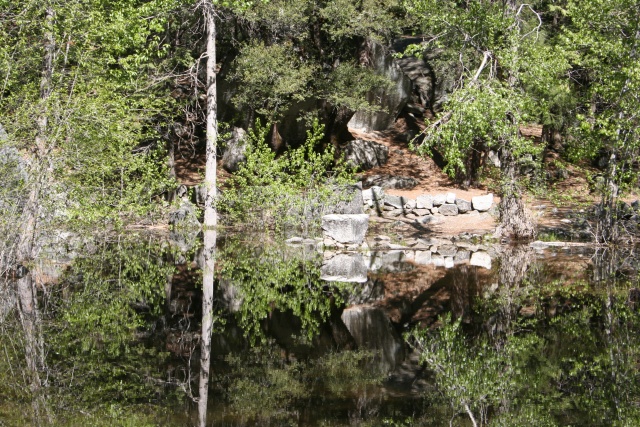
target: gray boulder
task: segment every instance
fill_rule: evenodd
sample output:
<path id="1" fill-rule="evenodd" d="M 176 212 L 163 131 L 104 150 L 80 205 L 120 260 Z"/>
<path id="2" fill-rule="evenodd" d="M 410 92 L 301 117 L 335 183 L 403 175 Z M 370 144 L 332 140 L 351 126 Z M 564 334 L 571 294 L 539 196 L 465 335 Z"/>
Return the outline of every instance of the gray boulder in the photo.
<path id="1" fill-rule="evenodd" d="M 345 215 L 347 214 L 330 214 L 322 217 L 322 224 L 323 234 L 325 238 L 330 238 L 342 244 L 362 244 L 364 240 L 368 226 L 369 216 L 365 214 Z"/>
<path id="2" fill-rule="evenodd" d="M 236 172 L 239 168 L 241 163 L 246 162 L 246 157 L 247 139 L 246 132 L 243 128 L 234 127 L 232 131 L 232 136 L 226 143 L 226 148 L 222 160 L 222 165 L 225 170 L 229 172 Z"/>
<path id="3" fill-rule="evenodd" d="M 417 197 L 416 202 L 416 208 L 419 209 L 429 209 L 433 208 L 433 196 L 429 195 L 421 195 Z"/>
<path id="4" fill-rule="evenodd" d="M 454 204 L 447 204 L 449 203 L 441 205 L 438 209 L 439 209 L 439 213 L 440 213 L 445 216 L 454 216 L 458 215 L 458 207 Z"/>
<path id="5" fill-rule="evenodd" d="M 459 213 L 463 214 L 468 212 L 473 209 L 472 208 L 471 202 L 467 201 L 463 199 L 456 199 L 455 202 L 456 207 L 457 205 L 458 211 Z"/>
<path id="6" fill-rule="evenodd" d="M 400 196 L 390 195 L 388 194 L 384 196 L 384 203 L 397 209 L 403 209 L 405 204 L 407 203 L 407 199 L 404 198 Z"/>
<path id="7" fill-rule="evenodd" d="M 199 228 L 200 224 L 198 220 L 196 208 L 191 202 L 187 200 L 183 200 L 178 208 L 174 210 L 169 213 L 169 224 L 176 227 L 187 228 Z"/>
<path id="8" fill-rule="evenodd" d="M 492 263 L 490 255 L 486 252 L 482 251 L 477 251 L 472 254 L 470 260 L 470 265 L 477 266 L 488 269 L 492 269 L 491 268 Z"/>
<path id="9" fill-rule="evenodd" d="M 367 170 L 376 167 L 382 166 L 388 162 L 388 147 L 372 141 L 357 139 L 347 143 L 344 149 L 344 158 L 347 163 L 362 170 Z"/>

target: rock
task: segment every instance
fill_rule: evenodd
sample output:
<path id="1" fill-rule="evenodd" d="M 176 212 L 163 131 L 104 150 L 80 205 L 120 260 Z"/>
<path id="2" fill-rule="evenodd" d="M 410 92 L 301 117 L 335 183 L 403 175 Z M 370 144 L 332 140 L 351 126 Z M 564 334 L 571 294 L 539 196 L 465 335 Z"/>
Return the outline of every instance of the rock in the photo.
<path id="1" fill-rule="evenodd" d="M 416 179 L 409 177 L 403 176 L 381 175 L 372 175 L 364 180 L 363 185 L 366 187 L 378 186 L 383 188 L 404 189 L 410 189 L 415 187 L 418 183 Z"/>
<path id="2" fill-rule="evenodd" d="M 414 213 L 419 216 L 423 216 L 428 215 L 431 213 L 430 209 L 414 209 L 413 212 Z"/>
<path id="3" fill-rule="evenodd" d="M 456 198 L 456 194 L 454 193 L 448 192 L 450 193 L 446 193 L 446 203 L 449 204 L 455 204 Z"/>
<path id="4" fill-rule="evenodd" d="M 438 214 L 439 212 L 439 211 L 438 207 L 435 207 L 435 206 L 430 210 L 433 215 Z"/>
<path id="5" fill-rule="evenodd" d="M 371 141 L 359 139 L 348 142 L 344 148 L 344 158 L 345 162 L 361 170 L 367 170 L 376 167 L 382 166 L 387 163 L 388 157 L 388 148 L 384 145 Z"/>
<path id="6" fill-rule="evenodd" d="M 458 215 L 458 207 L 454 204 L 443 204 L 438 208 L 440 213 L 445 216 L 454 216 Z"/>
<path id="7" fill-rule="evenodd" d="M 414 261 L 416 264 L 423 265 L 427 265 L 431 263 L 432 254 L 430 251 L 426 251 L 422 250 L 424 251 L 416 251 L 415 254 Z"/>
<path id="8" fill-rule="evenodd" d="M 405 209 L 410 211 L 416 208 L 416 201 L 412 199 L 411 199 L 407 201 L 406 202 L 404 206 Z"/>
<path id="9" fill-rule="evenodd" d="M 378 111 L 359 110 L 355 113 L 347 125 L 351 128 L 366 132 L 385 130 L 392 126 L 395 120 L 411 95 L 413 85 L 410 78 L 401 69 L 397 59 L 392 56 L 384 46 L 368 38 L 366 42 L 368 47 L 368 60 L 375 72 L 386 77 L 391 83 L 390 87 L 385 89 L 375 88 L 366 95 L 368 101 L 373 105 L 381 107 Z"/>
<path id="10" fill-rule="evenodd" d="M 174 226 L 182 228 L 199 228 L 200 224 L 197 217 L 196 208 L 190 201 L 183 200 L 178 208 L 174 210 L 169 213 L 169 224 Z"/>
<path id="11" fill-rule="evenodd" d="M 470 259 L 471 254 L 470 251 L 466 250 L 458 250 L 455 255 L 454 258 L 454 262 L 459 263 L 464 262 Z"/>
<path id="12" fill-rule="evenodd" d="M 488 153 L 488 156 L 487 156 L 491 164 L 492 164 L 496 167 L 500 167 L 502 165 L 501 164 L 498 153 L 492 150 L 491 149 Z"/>
<path id="13" fill-rule="evenodd" d="M 456 199 L 454 204 L 458 207 L 458 211 L 460 214 L 464 214 L 470 211 L 471 211 L 472 207 L 471 202 L 467 201 L 463 199 Z"/>
<path id="14" fill-rule="evenodd" d="M 449 269 L 454 267 L 454 259 L 451 257 L 445 257 L 444 260 L 444 264 L 445 268 Z"/>
<path id="15" fill-rule="evenodd" d="M 432 264 L 437 267 L 441 267 L 445 266 L 445 260 L 443 256 L 438 254 L 432 254 L 431 259 L 431 264 Z"/>
<path id="16" fill-rule="evenodd" d="M 399 209 L 403 209 L 405 204 L 407 200 L 401 196 L 389 195 L 388 194 L 384 196 L 384 201 L 385 205 L 393 206 L 395 208 Z"/>
<path id="17" fill-rule="evenodd" d="M 488 269 L 491 269 L 491 257 L 487 252 L 479 251 L 475 252 L 471 255 L 470 261 L 470 265 L 477 266 Z"/>
<path id="18" fill-rule="evenodd" d="M 285 243 L 291 245 L 299 245 L 303 244 L 304 240 L 303 238 L 299 237 L 292 237 L 286 240 L 285 239 Z"/>
<path id="19" fill-rule="evenodd" d="M 477 196 L 472 198 L 472 205 L 473 209 L 482 212 L 488 211 L 491 207 L 493 203 L 493 194 L 489 194 L 484 196 Z"/>
<path id="20" fill-rule="evenodd" d="M 447 257 L 454 257 L 458 250 L 456 246 L 450 245 L 444 245 L 439 247 L 438 248 L 437 252 L 441 255 Z"/>
<path id="21" fill-rule="evenodd" d="M 322 217 L 322 227 L 325 238 L 329 237 L 340 243 L 347 244 L 362 244 L 368 227 L 369 216 L 365 214 L 345 215 L 347 214 L 330 214 Z"/>
<path id="22" fill-rule="evenodd" d="M 396 209 L 398 208 L 391 210 L 386 212 L 384 216 L 387 217 L 397 217 L 402 215 L 406 212 L 402 209 Z"/>
<path id="23" fill-rule="evenodd" d="M 339 253 L 325 261 L 321 267 L 321 280 L 330 281 L 365 283 L 367 280 L 367 267 L 364 261 L 364 256 L 360 253 Z"/>
<path id="24" fill-rule="evenodd" d="M 225 170 L 229 172 L 236 172 L 239 168 L 241 163 L 246 161 L 247 136 L 245 130 L 235 126 L 232 131 L 232 136 L 226 143 L 226 148 L 222 160 L 222 165 Z"/>
<path id="25" fill-rule="evenodd" d="M 640 210 L 640 200 L 635 200 L 635 201 L 631 203 L 631 207 L 632 207 L 634 211 L 639 212 Z"/>
<path id="26" fill-rule="evenodd" d="M 363 209 L 364 199 L 362 193 L 362 183 L 359 182 L 353 185 L 347 185 L 335 188 L 335 194 L 338 194 L 340 199 L 335 205 L 326 209 L 325 213 L 342 214 L 364 214 Z"/>
<path id="27" fill-rule="evenodd" d="M 445 194 L 438 194 L 433 197 L 433 206 L 436 207 L 440 206 L 446 203 L 447 199 L 447 195 Z"/>
<path id="28" fill-rule="evenodd" d="M 416 202 L 416 208 L 419 209 L 429 209 L 433 208 L 433 196 L 429 195 L 421 195 L 417 197 Z"/>

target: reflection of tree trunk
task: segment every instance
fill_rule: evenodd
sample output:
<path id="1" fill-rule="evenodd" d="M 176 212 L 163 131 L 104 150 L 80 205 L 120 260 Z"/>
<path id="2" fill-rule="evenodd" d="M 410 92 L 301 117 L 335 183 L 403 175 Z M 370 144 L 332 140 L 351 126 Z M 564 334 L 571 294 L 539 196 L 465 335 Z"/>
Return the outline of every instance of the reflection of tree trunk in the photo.
<path id="1" fill-rule="evenodd" d="M 31 392 L 34 423 L 39 425 L 41 419 L 46 415 L 45 398 L 43 393 L 40 373 L 44 371 L 44 353 L 40 318 L 38 312 L 35 285 L 31 273 L 19 279 L 17 283 L 18 292 L 18 310 L 25 337 L 25 355 L 30 392 Z"/>
<path id="2" fill-rule="evenodd" d="M 213 324 L 213 306 L 214 284 L 215 262 L 216 243 L 217 233 L 214 229 L 206 229 L 204 233 L 204 251 L 205 263 L 203 271 L 203 296 L 201 346 L 199 389 L 198 411 L 199 417 L 199 427 L 205 427 L 207 415 L 208 393 L 210 368 L 211 340 Z"/>
<path id="3" fill-rule="evenodd" d="M 522 245 L 506 247 L 500 256 L 499 283 L 499 291 L 504 302 L 502 308 L 501 313 L 491 318 L 486 326 L 487 330 L 492 334 L 497 334 L 510 330 L 511 324 L 516 317 L 520 304 L 517 298 L 519 294 L 520 285 L 526 276 L 532 261 L 535 259 L 535 253 L 532 248 Z"/>

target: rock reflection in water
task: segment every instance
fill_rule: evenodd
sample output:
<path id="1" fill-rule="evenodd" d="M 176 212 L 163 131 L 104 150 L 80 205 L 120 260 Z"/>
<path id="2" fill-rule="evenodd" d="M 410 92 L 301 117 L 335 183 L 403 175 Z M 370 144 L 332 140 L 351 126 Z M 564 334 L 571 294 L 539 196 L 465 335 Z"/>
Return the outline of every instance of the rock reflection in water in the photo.
<path id="1" fill-rule="evenodd" d="M 394 328 L 389 319 L 381 309 L 373 307 L 361 306 L 356 306 L 344 310 L 341 317 L 348 330 L 354 338 L 359 349 L 373 350 L 379 353 L 380 357 L 378 361 L 378 371 L 384 373 L 390 372 L 404 360 L 405 353 L 404 342 Z"/>

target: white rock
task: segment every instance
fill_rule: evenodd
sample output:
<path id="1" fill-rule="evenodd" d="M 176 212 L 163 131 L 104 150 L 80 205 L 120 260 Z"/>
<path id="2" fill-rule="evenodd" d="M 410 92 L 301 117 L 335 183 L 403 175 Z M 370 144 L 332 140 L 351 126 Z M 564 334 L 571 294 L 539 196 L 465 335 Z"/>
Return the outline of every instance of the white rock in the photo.
<path id="1" fill-rule="evenodd" d="M 415 263 L 421 265 L 427 265 L 431 263 L 431 260 L 432 254 L 430 251 L 426 251 L 422 250 L 424 251 L 416 251 L 415 254 Z"/>
<path id="2" fill-rule="evenodd" d="M 419 209 L 431 209 L 433 206 L 433 196 L 429 195 L 421 195 L 417 197 L 416 202 L 416 208 Z"/>
<path id="3" fill-rule="evenodd" d="M 470 265 L 482 267 L 487 269 L 491 269 L 491 257 L 487 252 L 479 251 L 475 252 L 471 255 L 470 261 Z"/>
<path id="4" fill-rule="evenodd" d="M 447 202 L 447 194 L 438 194 L 433 197 L 433 206 L 439 206 Z"/>
<path id="5" fill-rule="evenodd" d="M 472 198 L 472 205 L 474 210 L 481 212 L 488 211 L 491 207 L 493 203 L 493 194 L 489 194 L 484 196 L 477 196 Z"/>
<path id="6" fill-rule="evenodd" d="M 446 194 L 446 203 L 449 204 L 454 204 L 456 200 L 456 194 L 450 192 Z"/>

